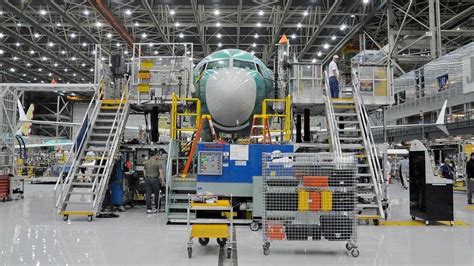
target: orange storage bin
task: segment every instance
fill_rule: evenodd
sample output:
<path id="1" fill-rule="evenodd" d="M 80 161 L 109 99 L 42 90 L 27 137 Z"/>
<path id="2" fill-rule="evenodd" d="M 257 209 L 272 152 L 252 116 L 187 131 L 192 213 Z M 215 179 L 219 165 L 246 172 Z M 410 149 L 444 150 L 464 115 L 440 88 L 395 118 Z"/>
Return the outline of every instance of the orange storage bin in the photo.
<path id="1" fill-rule="evenodd" d="M 142 70 L 138 72 L 138 78 L 141 79 L 150 79 L 151 77 L 151 72 L 147 70 Z"/>
<path id="2" fill-rule="evenodd" d="M 328 180 L 329 180 L 328 176 L 304 176 L 303 179 L 303 184 L 304 186 L 321 187 L 328 187 Z"/>
<path id="3" fill-rule="evenodd" d="M 281 224 L 277 223 L 268 224 L 266 230 L 267 238 L 270 240 L 281 240 L 285 239 L 286 236 L 284 227 Z"/>
<path id="4" fill-rule="evenodd" d="M 319 211 L 321 207 L 321 193 L 318 191 L 313 191 L 309 193 L 309 210 L 312 211 Z"/>

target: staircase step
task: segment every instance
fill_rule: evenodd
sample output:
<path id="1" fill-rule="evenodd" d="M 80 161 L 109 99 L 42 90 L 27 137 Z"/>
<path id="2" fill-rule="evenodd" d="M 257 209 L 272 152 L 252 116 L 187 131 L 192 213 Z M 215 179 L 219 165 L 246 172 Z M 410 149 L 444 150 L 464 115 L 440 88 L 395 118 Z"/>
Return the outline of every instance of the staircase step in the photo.
<path id="1" fill-rule="evenodd" d="M 93 132 L 95 130 L 111 130 L 112 128 L 111 126 L 94 126 L 93 128 Z M 116 125 L 113 127 L 113 131 L 116 131 L 117 129 L 117 125 Z"/>
<path id="2" fill-rule="evenodd" d="M 353 105 L 344 104 L 342 105 L 333 105 L 333 108 L 336 109 L 355 109 L 355 106 Z"/>
<path id="3" fill-rule="evenodd" d="M 114 117 L 118 114 L 116 112 L 101 112 L 97 115 L 100 117 Z M 120 116 L 120 112 L 118 113 Z"/>
<path id="4" fill-rule="evenodd" d="M 360 188 L 367 187 L 373 187 L 373 184 L 371 183 L 359 183 L 358 182 L 357 187 L 362 187 Z"/>
<path id="5" fill-rule="evenodd" d="M 170 212 L 168 215 L 168 221 L 175 222 L 186 222 L 187 218 L 187 213 L 185 212 Z M 196 218 L 196 214 L 194 213 L 190 213 L 190 217 L 191 219 L 195 219 Z"/>
<path id="6" fill-rule="evenodd" d="M 357 176 L 364 177 L 370 177 L 373 176 L 369 173 L 356 173 Z"/>
<path id="7" fill-rule="evenodd" d="M 91 133 L 90 137 L 92 138 L 93 137 L 102 138 L 106 138 L 111 134 L 107 133 L 93 133 L 95 132 Z"/>
<path id="8" fill-rule="evenodd" d="M 93 183 L 76 182 L 75 182 L 73 182 L 72 181 L 71 186 L 76 187 L 92 187 Z"/>
<path id="9" fill-rule="evenodd" d="M 334 113 L 335 116 L 343 116 L 352 117 L 356 117 L 357 115 L 357 113 Z"/>
<path id="10" fill-rule="evenodd" d="M 358 125 L 359 123 L 359 121 L 355 120 L 343 120 L 345 121 L 336 120 L 336 123 L 339 124 L 345 124 Z"/>
<path id="11" fill-rule="evenodd" d="M 354 129 L 338 129 L 338 132 L 359 132 L 362 130 L 358 129 L 352 128 Z"/>
<path id="12" fill-rule="evenodd" d="M 364 208 L 378 208 L 378 205 L 376 204 L 357 204 L 357 208 L 361 209 Z"/>
<path id="13" fill-rule="evenodd" d="M 96 121 L 94 122 L 99 123 L 113 123 L 117 120 L 113 119 L 96 119 Z"/>
<path id="14" fill-rule="evenodd" d="M 186 209 L 187 211 L 188 204 L 189 203 L 171 203 L 170 205 L 170 209 Z"/>
<path id="15" fill-rule="evenodd" d="M 79 192 L 75 191 L 70 191 L 72 192 L 68 192 L 68 194 L 73 195 L 92 195 L 96 194 L 96 193 L 89 191 L 83 191 Z"/>
<path id="16" fill-rule="evenodd" d="M 171 194 L 171 199 L 178 200 L 188 200 L 188 195 L 186 194 L 173 194 L 172 196 Z"/>
<path id="17" fill-rule="evenodd" d="M 358 149 L 364 149 L 365 147 L 363 145 L 359 144 L 346 144 L 342 143 L 341 145 L 340 143 L 341 149 L 353 149 L 351 150 Z"/>
<path id="18" fill-rule="evenodd" d="M 358 141 L 362 142 L 363 141 L 362 138 L 356 137 L 340 137 L 339 140 L 342 141 Z"/>
<path id="19" fill-rule="evenodd" d="M 89 140 L 88 143 L 90 145 L 94 145 L 95 147 L 95 145 L 99 146 L 101 145 L 105 146 L 107 142 L 107 141 L 91 140 Z"/>
<path id="20" fill-rule="evenodd" d="M 90 205 L 94 202 L 88 201 L 90 202 L 86 201 L 64 201 L 63 204 L 70 205 Z"/>
<path id="21" fill-rule="evenodd" d="M 181 186 L 183 187 L 178 186 L 174 186 L 172 189 L 172 190 L 177 191 L 194 191 L 195 193 L 196 189 L 196 186 Z"/>

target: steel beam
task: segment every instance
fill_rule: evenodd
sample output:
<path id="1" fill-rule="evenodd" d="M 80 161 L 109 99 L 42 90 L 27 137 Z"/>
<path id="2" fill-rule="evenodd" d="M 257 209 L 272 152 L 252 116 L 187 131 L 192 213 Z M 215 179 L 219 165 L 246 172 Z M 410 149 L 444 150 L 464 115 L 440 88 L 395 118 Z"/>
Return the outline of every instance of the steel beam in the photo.
<path id="1" fill-rule="evenodd" d="M 191 3 L 194 17 L 196 26 L 198 31 L 200 41 L 204 57 L 208 55 L 209 52 L 208 51 L 206 39 L 205 40 L 204 28 L 202 24 L 200 13 L 198 9 L 199 8 L 198 5 L 197 0 L 191 0 Z"/>
<path id="2" fill-rule="evenodd" d="M 277 43 L 280 37 L 280 32 L 287 17 L 288 12 L 292 3 L 292 0 L 287 0 L 286 4 L 283 11 L 278 24 L 274 33 L 274 35 L 270 44 L 269 50 L 266 56 L 263 61 L 266 65 L 268 62 L 269 58 L 271 58 Z"/>
<path id="3" fill-rule="evenodd" d="M 160 25 L 160 23 L 156 17 L 153 12 L 153 10 L 148 2 L 148 0 L 142 0 L 141 2 L 143 7 L 145 8 L 148 13 L 148 14 L 155 26 L 164 43 L 170 43 L 170 41 L 168 37 L 164 32 Z M 169 47 L 171 51 L 171 47 L 167 46 Z"/>
<path id="4" fill-rule="evenodd" d="M 331 18 L 342 2 L 342 0 L 336 0 L 331 7 L 321 22 L 316 30 L 312 35 L 309 41 L 307 42 L 308 46 L 305 46 L 301 52 L 300 53 L 297 59 L 301 60 L 306 53 L 307 53 L 310 48 L 310 47 L 314 42 L 322 31 Z"/>
<path id="5" fill-rule="evenodd" d="M 20 18 L 24 21 L 32 25 L 39 31 L 47 35 L 51 39 L 67 48 L 76 54 L 76 56 L 81 58 L 90 64 L 94 66 L 94 62 L 87 56 L 82 52 L 75 48 L 69 45 L 67 41 L 58 37 L 53 33 L 41 25 L 35 20 L 29 16 L 25 14 L 17 7 L 11 3 L 7 0 L 4 0 L 4 6 L 16 16 Z"/>

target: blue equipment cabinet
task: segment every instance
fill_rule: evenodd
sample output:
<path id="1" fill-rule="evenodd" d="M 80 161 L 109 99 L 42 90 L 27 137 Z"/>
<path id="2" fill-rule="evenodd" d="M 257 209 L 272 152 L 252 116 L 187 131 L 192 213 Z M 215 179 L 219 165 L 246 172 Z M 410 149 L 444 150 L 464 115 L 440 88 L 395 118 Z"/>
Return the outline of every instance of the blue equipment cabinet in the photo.
<path id="1" fill-rule="evenodd" d="M 253 191 L 253 176 L 261 176 L 262 168 L 262 153 L 270 153 L 277 150 L 283 153 L 289 152 L 293 152 L 293 145 L 282 145 L 260 144 L 241 145 L 208 143 L 199 143 L 197 151 L 198 158 L 197 193 L 207 192 L 211 192 L 215 194 L 231 194 L 235 197 L 252 197 Z"/>

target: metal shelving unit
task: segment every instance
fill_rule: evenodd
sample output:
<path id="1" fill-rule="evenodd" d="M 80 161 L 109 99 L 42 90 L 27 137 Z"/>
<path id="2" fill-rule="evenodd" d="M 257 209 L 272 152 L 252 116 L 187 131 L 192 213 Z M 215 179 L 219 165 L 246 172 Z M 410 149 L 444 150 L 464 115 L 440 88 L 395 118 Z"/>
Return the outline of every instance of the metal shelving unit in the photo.
<path id="1" fill-rule="evenodd" d="M 299 154 L 295 153 L 265 153 L 262 159 L 262 183 L 263 210 L 262 215 L 263 253 L 268 256 L 270 252 L 270 243 L 276 241 L 317 241 L 321 240 L 346 242 L 346 248 L 354 258 L 359 256 L 357 241 L 356 200 L 356 187 L 357 183 L 356 172 L 356 165 L 354 157 L 348 156 L 336 156 L 330 153 Z"/>

